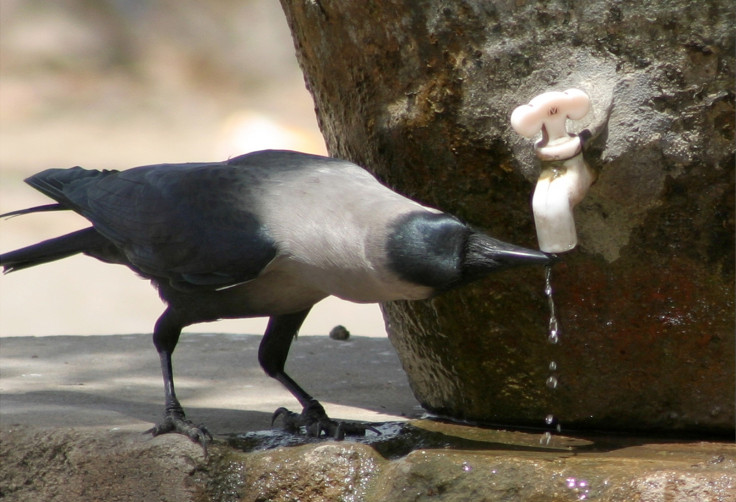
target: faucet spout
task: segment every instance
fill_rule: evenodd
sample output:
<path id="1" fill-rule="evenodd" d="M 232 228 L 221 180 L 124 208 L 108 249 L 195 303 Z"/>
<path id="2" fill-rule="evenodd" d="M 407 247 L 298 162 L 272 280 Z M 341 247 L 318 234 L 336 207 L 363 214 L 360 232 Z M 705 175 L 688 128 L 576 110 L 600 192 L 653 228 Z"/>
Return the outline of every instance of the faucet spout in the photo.
<path id="1" fill-rule="evenodd" d="M 572 250 L 578 242 L 573 209 L 584 197 L 595 178 L 594 174 L 584 161 L 581 153 L 571 159 L 554 162 L 546 162 L 538 180 L 532 200 L 532 207 L 540 250 L 550 253 L 561 253 Z"/>

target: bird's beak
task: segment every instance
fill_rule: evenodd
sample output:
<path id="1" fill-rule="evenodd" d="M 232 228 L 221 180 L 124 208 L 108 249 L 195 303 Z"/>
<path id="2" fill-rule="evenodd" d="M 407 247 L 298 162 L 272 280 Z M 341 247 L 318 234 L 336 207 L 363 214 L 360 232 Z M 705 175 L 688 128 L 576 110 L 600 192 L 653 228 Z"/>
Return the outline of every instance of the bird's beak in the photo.
<path id="1" fill-rule="evenodd" d="M 523 265 L 548 265 L 553 263 L 559 259 L 556 254 L 547 253 L 509 244 L 499 241 L 501 245 L 492 253 L 494 261 L 506 266 Z"/>
<path id="2" fill-rule="evenodd" d="M 482 234 L 476 234 L 469 244 L 469 254 L 474 255 L 472 258 L 481 262 L 485 261 L 493 268 L 504 268 L 522 265 L 548 265 L 553 263 L 558 260 L 557 255 L 527 248 L 504 242 Z"/>

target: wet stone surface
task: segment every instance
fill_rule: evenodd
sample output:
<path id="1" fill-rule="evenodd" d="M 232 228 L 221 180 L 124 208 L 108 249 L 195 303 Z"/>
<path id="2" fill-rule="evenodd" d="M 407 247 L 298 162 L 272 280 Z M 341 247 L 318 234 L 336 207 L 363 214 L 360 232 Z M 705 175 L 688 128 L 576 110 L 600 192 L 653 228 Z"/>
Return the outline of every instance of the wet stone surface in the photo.
<path id="1" fill-rule="evenodd" d="M 572 501 L 577 500 L 617 501 L 733 501 L 736 497 L 736 445 L 727 442 L 599 436 L 578 437 L 555 435 L 548 445 L 540 443 L 541 433 L 490 429 L 420 419 L 409 423 L 375 424 L 382 434 L 340 442 L 310 439 L 273 430 L 220 437 L 209 447 L 209 457 L 205 459 L 200 448 L 182 436 L 167 435 L 153 439 L 130 429 L 57 428 L 3 427 L 0 437 L 2 448 L 0 497 L 9 501 L 36 500 L 60 501 L 114 500 L 221 501 L 343 501 L 360 502 L 442 500 Z"/>

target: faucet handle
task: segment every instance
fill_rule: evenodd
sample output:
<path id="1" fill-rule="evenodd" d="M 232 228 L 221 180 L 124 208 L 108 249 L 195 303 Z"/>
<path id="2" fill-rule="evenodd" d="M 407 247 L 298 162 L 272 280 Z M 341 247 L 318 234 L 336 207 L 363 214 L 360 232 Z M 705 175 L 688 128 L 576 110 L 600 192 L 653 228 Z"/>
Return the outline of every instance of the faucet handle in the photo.
<path id="1" fill-rule="evenodd" d="M 569 89 L 563 92 L 552 91 L 541 94 L 535 97 L 527 104 L 516 107 L 511 116 L 511 124 L 513 129 L 522 136 L 532 138 L 541 131 L 543 137 L 535 145 L 535 151 L 540 160 L 563 160 L 571 158 L 582 151 L 582 142 L 579 136 L 567 132 L 566 123 L 567 119 L 578 120 L 586 116 L 590 109 L 590 99 L 586 93 L 578 89 Z"/>

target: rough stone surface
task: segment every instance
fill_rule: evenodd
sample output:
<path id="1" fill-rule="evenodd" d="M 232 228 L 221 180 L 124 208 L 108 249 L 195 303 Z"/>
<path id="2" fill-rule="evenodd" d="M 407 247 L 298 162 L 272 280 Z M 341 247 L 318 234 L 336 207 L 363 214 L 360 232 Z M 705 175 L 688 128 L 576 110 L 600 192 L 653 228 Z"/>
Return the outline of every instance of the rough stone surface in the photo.
<path id="1" fill-rule="evenodd" d="M 379 466 L 385 462 L 372 448 L 360 444 L 327 442 L 319 445 L 309 445 L 288 449 L 280 449 L 243 455 L 246 475 L 243 501 L 269 500 L 274 502 L 299 501 L 332 502 L 340 500 L 349 501 L 365 500 L 366 488 L 380 471 Z"/>
<path id="2" fill-rule="evenodd" d="M 183 437 L 167 436 L 153 440 L 137 432 L 114 430 L 57 428 L 53 429 L 16 426 L 0 428 L 0 467 L 0 498 L 9 502 L 18 502 L 34 500 L 52 502 L 85 501 L 194 501 L 195 487 L 189 480 L 202 461 L 202 449 Z"/>
<path id="3" fill-rule="evenodd" d="M 507 123 L 512 110 L 542 91 L 578 87 L 590 93 L 594 110 L 576 129 L 604 122 L 604 111 L 613 103 L 607 130 L 585 155 L 600 176 L 576 212 L 580 246 L 555 267 L 553 280 L 562 330 L 560 346 L 545 345 L 547 317 L 542 270 L 522 270 L 499 274 L 474 286 L 422 303 L 392 303 L 383 306 L 390 337 L 399 352 L 415 395 L 426 408 L 450 416 L 497 423 L 540 424 L 550 410 L 569 426 L 621 429 L 733 431 L 734 425 L 734 59 L 734 10 L 717 0 L 693 3 L 685 0 L 645 2 L 555 1 L 543 3 L 392 0 L 380 3 L 282 0 L 309 89 L 313 94 L 320 125 L 331 153 L 364 165 L 402 193 L 455 214 L 507 241 L 534 246 L 534 234 L 529 201 L 538 168 L 533 161 L 530 142 L 517 137 Z M 558 389 L 551 393 L 544 385 L 550 360 L 557 362 Z"/>
<path id="4" fill-rule="evenodd" d="M 300 502 L 474 501 L 558 501 L 591 500 L 606 502 L 643 501 L 698 502 L 702 501 L 727 502 L 736 499 L 736 446 L 720 443 L 639 444 L 586 452 L 586 445 L 547 449 L 528 443 L 528 434 L 481 430 L 462 426 L 434 424 L 431 431 L 457 439 L 457 435 L 472 439 L 475 445 L 471 450 L 452 446 L 418 449 L 396 459 L 383 458 L 372 446 L 360 443 L 328 441 L 245 453 L 220 442 L 210 447 L 210 456 L 205 460 L 199 447 L 182 436 L 167 435 L 153 439 L 133 430 L 107 430 L 100 428 L 65 428 L 3 427 L 0 431 L 0 497 L 5 501 L 107 501 L 228 502 L 249 501 Z"/>
<path id="5" fill-rule="evenodd" d="M 670 448 L 668 444 L 651 448 L 643 447 L 624 461 L 614 455 L 568 456 L 557 454 L 539 455 L 527 455 L 516 453 L 459 452 L 417 451 L 400 460 L 394 462 L 382 473 L 380 487 L 372 495 L 378 500 L 419 501 L 423 500 L 466 501 L 522 500 L 528 501 L 601 500 L 609 501 L 653 500 L 727 500 L 736 494 L 736 478 L 731 471 L 736 464 L 719 456 L 697 458 L 697 446 L 689 450 L 696 455 L 687 459 L 699 462 L 692 465 L 666 459 L 675 451 L 682 453 L 681 447 Z"/>

